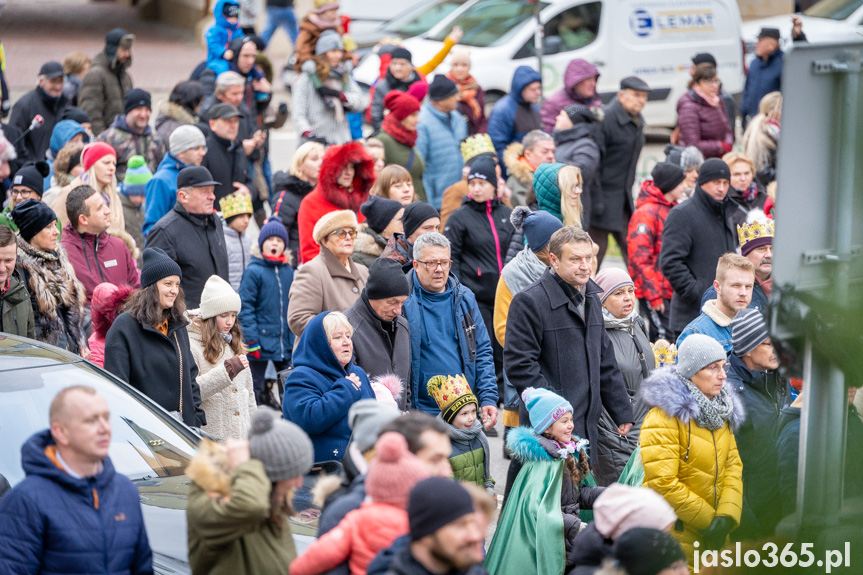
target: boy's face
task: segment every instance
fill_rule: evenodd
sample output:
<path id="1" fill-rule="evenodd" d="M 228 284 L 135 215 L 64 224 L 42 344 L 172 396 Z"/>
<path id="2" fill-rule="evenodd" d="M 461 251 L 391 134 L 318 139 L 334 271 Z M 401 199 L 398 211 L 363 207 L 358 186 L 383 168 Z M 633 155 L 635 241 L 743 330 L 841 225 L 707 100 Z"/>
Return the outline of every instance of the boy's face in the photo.
<path id="1" fill-rule="evenodd" d="M 465 406 L 457 413 L 452 422 L 453 427 L 464 430 L 469 429 L 472 427 L 477 418 L 477 407 L 475 403 L 470 403 Z"/>
<path id="2" fill-rule="evenodd" d="M 285 247 L 284 241 L 277 236 L 272 236 L 265 240 L 262 246 L 262 253 L 272 258 L 278 258 L 284 253 Z"/>
<path id="3" fill-rule="evenodd" d="M 245 232 L 249 224 L 251 216 L 248 214 L 243 214 L 235 217 L 228 225 L 228 226 L 236 231 L 241 234 Z"/>
<path id="4" fill-rule="evenodd" d="M 236 16 L 229 16 L 224 19 L 228 22 L 228 23 L 233 25 L 238 23 L 238 17 Z"/>

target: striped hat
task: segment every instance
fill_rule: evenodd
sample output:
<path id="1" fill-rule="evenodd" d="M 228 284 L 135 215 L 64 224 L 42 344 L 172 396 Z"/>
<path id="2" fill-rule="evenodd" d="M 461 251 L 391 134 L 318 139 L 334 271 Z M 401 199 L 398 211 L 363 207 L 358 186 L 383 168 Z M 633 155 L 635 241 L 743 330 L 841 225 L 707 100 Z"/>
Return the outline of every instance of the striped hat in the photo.
<path id="1" fill-rule="evenodd" d="M 732 322 L 732 344 L 734 354 L 739 357 L 743 357 L 759 346 L 769 335 L 766 323 L 760 311 L 752 308 L 747 308 L 737 313 Z"/>
<path id="2" fill-rule="evenodd" d="M 573 408 L 570 402 L 553 392 L 543 388 L 537 388 L 529 387 L 523 392 L 522 397 L 528 411 L 531 425 L 537 434 L 541 434 L 555 422 L 568 412 L 572 412 Z"/>
<path id="3" fill-rule="evenodd" d="M 140 155 L 135 155 L 129 158 L 127 165 L 127 169 L 123 183 L 122 190 L 125 195 L 130 196 L 136 195 L 138 196 L 145 195 L 145 191 L 146 185 L 153 176 L 147 165 L 144 157 Z"/>

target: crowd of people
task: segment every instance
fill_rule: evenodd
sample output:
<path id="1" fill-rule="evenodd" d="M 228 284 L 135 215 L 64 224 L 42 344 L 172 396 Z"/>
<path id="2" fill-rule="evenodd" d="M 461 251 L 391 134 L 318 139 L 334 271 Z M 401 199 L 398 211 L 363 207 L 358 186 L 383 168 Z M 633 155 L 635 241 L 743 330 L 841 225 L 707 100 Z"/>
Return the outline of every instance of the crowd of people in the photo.
<path id="1" fill-rule="evenodd" d="M 491 573 L 687 573 L 695 550 L 770 537 L 796 494 L 796 443 L 803 390 L 782 376 L 764 316 L 770 295 L 776 195 L 775 160 L 781 123 L 779 31 L 762 29 L 741 104 L 742 134 L 712 54 L 694 54 L 688 91 L 678 101 L 678 123 L 665 155 L 644 181 L 636 182 L 650 85 L 635 75 L 622 79 L 618 93 L 605 105 L 597 92 L 598 69 L 580 58 L 567 65 L 563 88 L 543 101 L 540 72 L 526 65 L 515 70 L 511 90 L 486 114 L 485 93 L 470 73 L 470 51 L 455 28 L 431 61 L 416 66 L 410 51 L 390 39 L 378 46 L 380 77 L 367 97 L 350 75 L 357 58 L 336 1 L 319 0 L 298 24 L 291 0 L 267 0 L 267 27 L 255 34 L 256 2 L 218 0 L 202 63 L 158 105 L 130 77 L 135 36 L 117 27 L 93 60 L 77 52 L 40 67 L 35 88 L 16 101 L 0 136 L 0 171 L 7 200 L 0 218 L 0 331 L 37 339 L 97 363 L 206 436 L 188 468 L 189 560 L 194 573 Z M 110 412 L 93 388 L 72 386 L 57 394 L 50 407 L 50 428 L 33 436 L 21 450 L 27 479 L 0 498 L 0 570 L 69 572 L 72 555 L 81 571 L 151 572 L 152 558 L 135 489 L 110 463 Z M 338 460 L 344 474 L 315 488 L 321 507 L 319 539 L 298 557 L 290 533 L 291 495 L 314 464 Z M 267 44 L 280 26 L 294 45 L 292 106 L 275 105 Z M 299 141 L 287 172 L 272 173 L 268 135 L 290 115 Z M 500 418 L 505 431 L 502 455 L 488 447 Z M 506 477 L 493 477 L 491 461 L 511 458 Z M 91 508 L 126 521 L 106 528 Z M 862 434 L 852 405 L 849 434 Z M 851 457 L 848 474 L 861 474 L 861 462 Z"/>

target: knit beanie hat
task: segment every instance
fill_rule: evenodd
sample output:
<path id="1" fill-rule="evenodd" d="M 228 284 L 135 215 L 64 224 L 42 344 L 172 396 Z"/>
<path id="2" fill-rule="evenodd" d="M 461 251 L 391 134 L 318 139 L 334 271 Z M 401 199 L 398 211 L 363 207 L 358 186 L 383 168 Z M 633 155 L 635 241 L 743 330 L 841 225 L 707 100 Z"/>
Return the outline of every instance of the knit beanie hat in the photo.
<path id="1" fill-rule="evenodd" d="M 253 214 L 253 205 L 250 195 L 238 192 L 236 192 L 224 197 L 220 200 L 219 204 L 222 214 L 222 218 L 227 221 L 236 216 L 246 214 Z"/>
<path id="2" fill-rule="evenodd" d="M 409 532 L 411 541 L 417 541 L 436 532 L 443 527 L 460 518 L 475 511 L 473 501 L 467 490 L 457 481 L 450 478 L 436 477 L 431 477 L 418 482 L 410 492 L 408 504 Z"/>
<path id="3" fill-rule="evenodd" d="M 367 225 L 375 232 L 379 234 L 387 227 L 398 212 L 404 207 L 400 202 L 387 198 L 376 196 L 370 196 L 367 201 L 360 206 L 360 212 L 365 216 Z"/>
<path id="4" fill-rule="evenodd" d="M 686 556 L 679 542 L 670 534 L 662 530 L 638 527 L 629 530 L 622 534 L 616 543 L 614 553 L 614 557 L 625 570 L 628 575 L 656 575 L 680 560 L 686 561 Z"/>
<path id="5" fill-rule="evenodd" d="M 478 400 L 464 376 L 459 374 L 455 376 L 438 375 L 431 377 L 427 383 L 428 394 L 434 398 L 441 413 L 441 417 L 446 423 L 450 423 L 462 408 L 471 403 L 475 404 L 479 408 Z"/>
<path id="6" fill-rule="evenodd" d="M 332 50 L 344 50 L 344 45 L 340 35 L 334 30 L 326 30 L 321 33 L 315 46 L 315 55 L 322 55 Z"/>
<path id="7" fill-rule="evenodd" d="M 677 359 L 677 373 L 682 377 L 688 380 L 699 371 L 709 365 L 720 360 L 725 360 L 727 356 L 723 346 L 715 339 L 707 335 L 695 333 L 685 338 L 678 348 Z"/>
<path id="8" fill-rule="evenodd" d="M 153 247 L 145 249 L 142 256 L 141 288 L 145 288 L 162 279 L 169 276 L 176 275 L 182 279 L 182 271 L 179 265 L 165 253 L 162 249 Z"/>
<path id="9" fill-rule="evenodd" d="M 197 127 L 193 125 L 184 125 L 175 129 L 171 134 L 169 138 L 169 150 L 172 155 L 176 157 L 184 151 L 206 145 L 205 137 L 202 131 Z"/>
<path id="10" fill-rule="evenodd" d="M 593 112 L 586 106 L 579 104 L 572 104 L 563 108 L 570 120 L 574 125 L 582 123 L 592 123 L 596 121 L 596 118 Z"/>
<path id="11" fill-rule="evenodd" d="M 604 490 L 594 503 L 594 523 L 597 529 L 604 537 L 617 540 L 621 534 L 634 527 L 647 527 L 659 529 L 664 529 L 676 521 L 677 517 L 672 507 L 667 503 L 663 497 L 651 489 L 640 487 L 633 487 L 618 483 L 613 483 Z"/>
<path id="12" fill-rule="evenodd" d="M 682 168 L 669 162 L 661 162 L 656 164 L 651 173 L 655 186 L 664 194 L 668 193 L 675 189 L 685 178 L 685 173 Z"/>
<path id="13" fill-rule="evenodd" d="M 398 261 L 388 258 L 377 258 L 369 268 L 369 273 L 365 288 L 365 292 L 368 299 L 373 300 L 385 299 L 393 297 L 406 296 L 410 295 L 410 285 L 404 272 Z"/>
<path id="14" fill-rule="evenodd" d="M 146 185 L 153 176 L 148 166 L 144 157 L 140 155 L 135 155 L 129 158 L 127 165 L 127 169 L 122 188 L 123 193 L 128 196 L 134 195 L 139 196 L 145 195 Z"/>
<path id="15" fill-rule="evenodd" d="M 408 49 L 401 46 L 396 46 L 390 53 L 391 59 L 403 59 L 412 62 L 412 53 Z"/>
<path id="16" fill-rule="evenodd" d="M 112 146 L 103 142 L 95 142 L 87 145 L 83 150 L 81 160 L 83 171 L 86 172 L 97 162 L 104 157 L 108 155 L 117 156 L 116 152 Z"/>
<path id="17" fill-rule="evenodd" d="M 22 186 L 28 188 L 36 193 L 41 197 L 44 190 L 44 181 L 50 172 L 50 168 L 46 162 L 41 161 L 27 163 L 16 172 L 12 179 L 12 186 Z"/>
<path id="18" fill-rule="evenodd" d="M 34 236 L 40 232 L 57 219 L 56 215 L 51 208 L 39 200 L 33 199 L 29 199 L 16 205 L 12 210 L 10 215 L 16 226 L 18 227 L 20 236 L 29 243 Z"/>
<path id="19" fill-rule="evenodd" d="M 601 304 L 607 299 L 607 297 L 621 287 L 629 285 L 634 285 L 633 281 L 626 271 L 618 268 L 605 268 L 597 274 L 595 281 L 603 291 L 599 295 Z"/>
<path id="20" fill-rule="evenodd" d="M 424 201 L 416 201 L 406 205 L 402 220 L 405 238 L 409 237 L 426 221 L 433 218 L 440 218 L 440 213 L 430 204 Z"/>
<path id="21" fill-rule="evenodd" d="M 202 319 L 208 319 L 219 315 L 223 313 L 232 312 L 239 313 L 241 308 L 241 300 L 239 295 L 226 280 L 217 275 L 212 275 L 206 282 L 201 294 L 200 305 L 200 314 Z"/>
<path id="22" fill-rule="evenodd" d="M 473 179 L 479 179 L 484 180 L 492 184 L 496 189 L 497 183 L 496 166 L 494 161 L 491 157 L 485 156 L 479 156 L 472 160 L 469 167 L 469 172 L 467 178 L 468 182 Z"/>
<path id="23" fill-rule="evenodd" d="M 392 113 L 397 121 L 401 121 L 410 115 L 420 110 L 420 103 L 414 96 L 397 90 L 391 90 L 384 98 L 384 107 Z"/>
<path id="24" fill-rule="evenodd" d="M 572 412 L 573 408 L 570 402 L 559 395 L 546 389 L 529 387 L 522 394 L 522 399 L 528 411 L 531 425 L 537 434 L 541 434 L 556 421 L 568 412 Z"/>
<path id="25" fill-rule="evenodd" d="M 409 493 L 418 482 L 430 476 L 425 464 L 415 455 L 408 450 L 408 445 L 404 436 L 395 432 L 389 432 L 380 436 L 375 445 L 375 456 L 372 461 L 365 482 L 366 492 L 373 502 L 389 504 L 403 509 L 407 508 Z"/>
<path id="26" fill-rule="evenodd" d="M 458 88 L 454 81 L 444 75 L 439 74 L 435 76 L 428 89 L 428 95 L 430 100 L 437 101 L 448 98 L 458 93 Z"/>
<path id="27" fill-rule="evenodd" d="M 375 446 L 382 427 L 400 416 L 401 412 L 397 407 L 379 402 L 375 399 L 363 399 L 352 404 L 348 413 L 348 422 L 352 431 L 351 440 L 356 445 L 360 452 L 364 453 Z"/>
<path id="28" fill-rule="evenodd" d="M 410 85 L 406 93 L 414 98 L 419 102 L 422 103 L 426 97 L 429 91 L 429 86 L 428 82 L 421 78 Z"/>
<path id="29" fill-rule="evenodd" d="M 356 214 L 351 210 L 338 210 L 326 214 L 320 218 L 313 228 L 313 238 L 318 245 L 323 245 L 328 235 L 335 231 L 346 228 L 351 228 L 356 232 L 358 228 Z"/>
<path id="30" fill-rule="evenodd" d="M 526 206 L 517 206 L 511 214 L 510 220 L 514 228 L 518 231 L 523 231 L 530 249 L 535 253 L 540 251 L 547 246 L 553 233 L 564 226 L 562 222 L 552 215 L 542 210 L 532 211 Z"/>
<path id="31" fill-rule="evenodd" d="M 732 331 L 732 344 L 734 354 L 739 357 L 743 357 L 758 347 L 769 335 L 766 323 L 760 311 L 756 309 L 749 308 L 739 311 L 731 323 Z"/>
<path id="32" fill-rule="evenodd" d="M 730 169 L 727 163 L 718 158 L 711 158 L 703 162 L 698 173 L 697 184 L 700 185 L 713 181 L 723 179 L 730 180 Z"/>
<path id="33" fill-rule="evenodd" d="M 450 52 L 451 64 L 461 63 L 471 65 L 471 51 L 469 46 L 459 45 L 455 45 Z"/>
<path id="34" fill-rule="evenodd" d="M 311 470 L 314 460 L 314 450 L 310 438 L 299 426 L 282 418 L 280 412 L 265 406 L 260 406 L 252 415 L 248 439 L 251 457 L 263 463 L 267 477 L 271 483 L 302 476 Z"/>
<path id="35" fill-rule="evenodd" d="M 63 111 L 61 116 L 63 120 L 72 120 L 77 122 L 82 125 L 92 123 L 91 119 L 88 114 L 78 107 L 72 106 L 67 106 Z"/>
<path id="36" fill-rule="evenodd" d="M 263 245 L 265 241 L 271 237 L 278 237 L 282 239 L 286 248 L 287 248 L 289 239 L 286 229 L 280 218 L 277 216 L 271 216 L 260 230 L 258 241 L 259 248 L 263 251 Z"/>
<path id="37" fill-rule="evenodd" d="M 124 100 L 124 113 L 128 114 L 132 110 L 139 107 L 145 107 L 151 110 L 151 94 L 144 90 L 137 88 L 133 88 L 126 93 Z"/>

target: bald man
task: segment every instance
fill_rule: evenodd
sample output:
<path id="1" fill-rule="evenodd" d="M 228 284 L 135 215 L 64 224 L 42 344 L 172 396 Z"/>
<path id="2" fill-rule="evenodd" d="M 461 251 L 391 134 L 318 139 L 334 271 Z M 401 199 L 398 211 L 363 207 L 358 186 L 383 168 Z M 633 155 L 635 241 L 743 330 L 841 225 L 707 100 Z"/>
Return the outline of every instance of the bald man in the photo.
<path id="1" fill-rule="evenodd" d="M 0 573 L 119 573 L 140 574 L 153 573 L 152 555 L 143 521 L 138 491 L 129 479 L 115 471 L 108 454 L 111 441 L 110 411 L 106 402 L 92 387 L 71 385 L 58 393 L 51 403 L 49 414 L 50 428 L 32 435 L 22 448 L 22 465 L 27 477 L 0 500 Z"/>

